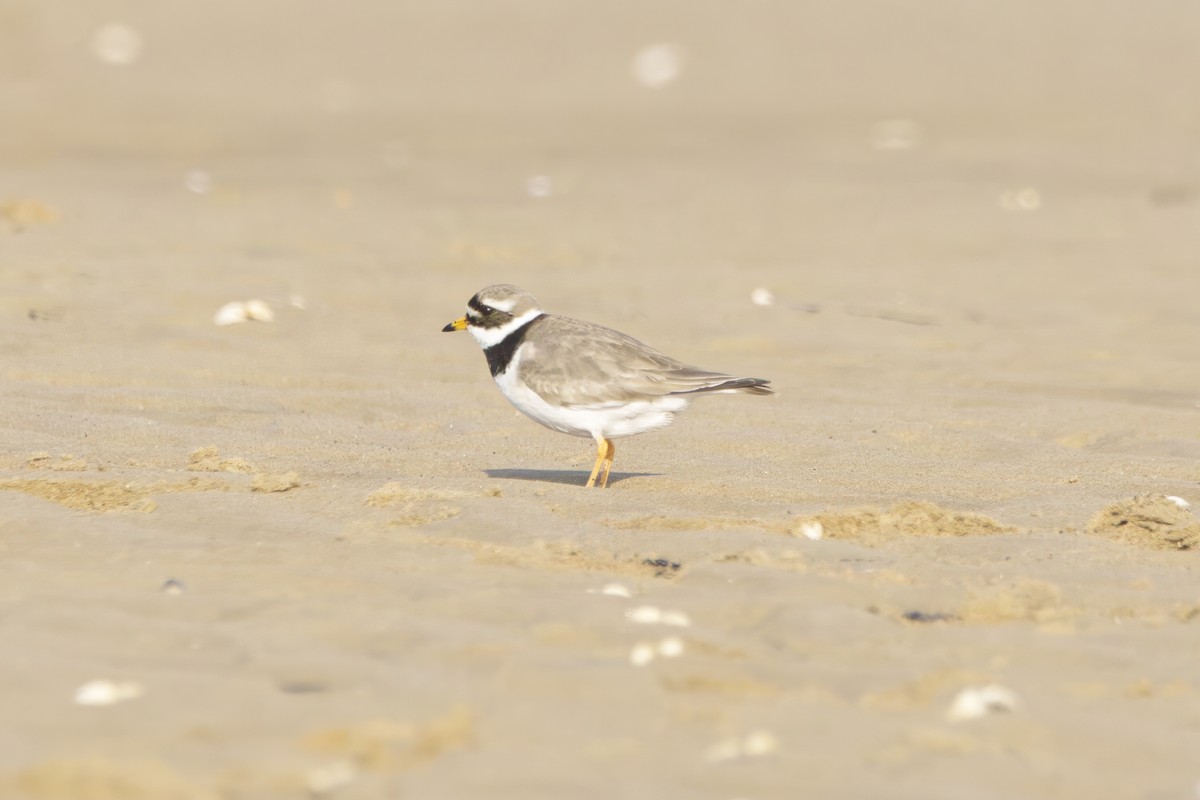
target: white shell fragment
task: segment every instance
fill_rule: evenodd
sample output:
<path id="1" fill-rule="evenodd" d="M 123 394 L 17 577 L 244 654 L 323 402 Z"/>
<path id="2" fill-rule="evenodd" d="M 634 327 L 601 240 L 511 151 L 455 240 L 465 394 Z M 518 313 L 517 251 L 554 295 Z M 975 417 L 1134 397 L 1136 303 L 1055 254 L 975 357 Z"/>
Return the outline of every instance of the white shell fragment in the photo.
<path id="1" fill-rule="evenodd" d="M 653 606 L 640 606 L 634 608 L 626 609 L 625 616 L 631 623 L 652 625 L 657 624 L 679 627 L 687 627 L 691 625 L 691 619 L 685 612 L 661 609 Z"/>
<path id="2" fill-rule="evenodd" d="M 742 748 L 740 739 L 734 738 L 727 738 L 719 741 L 708 747 L 705 751 L 705 760 L 712 762 L 720 762 L 732 760 L 739 758 L 742 754 Z"/>
<path id="3" fill-rule="evenodd" d="M 719 762 L 732 760 L 745 757 L 762 757 L 774 754 L 779 750 L 779 743 L 777 737 L 769 731 L 763 730 L 755 730 L 742 737 L 732 737 L 721 740 L 710 746 L 705 752 L 705 760 L 712 762 Z"/>
<path id="4" fill-rule="evenodd" d="M 810 540 L 815 541 L 822 539 L 824 533 L 822 523 L 818 521 L 804 522 L 798 527 L 801 535 Z"/>
<path id="5" fill-rule="evenodd" d="M 211 174 L 203 170 L 196 169 L 186 173 L 184 177 L 184 186 L 186 190 L 198 194 L 204 194 L 210 191 L 212 187 L 212 179 Z"/>
<path id="6" fill-rule="evenodd" d="M 888 151 L 896 151 L 912 149 L 920 144 L 923 132 L 920 124 L 911 119 L 898 118 L 881 120 L 875 123 L 871 128 L 870 143 L 874 149 Z"/>
<path id="7" fill-rule="evenodd" d="M 1025 212 L 1037 211 L 1042 205 L 1042 198 L 1040 192 L 1034 188 L 1024 188 L 1004 191 L 998 198 L 998 204 L 1004 211 Z"/>
<path id="8" fill-rule="evenodd" d="M 993 713 L 1010 712 L 1017 706 L 1017 695 L 1012 689 L 996 684 L 992 684 L 981 687 L 969 687 L 960 691 L 945 714 L 950 721 L 963 721 L 981 718 Z"/>
<path id="9" fill-rule="evenodd" d="M 115 682 L 107 680 L 93 680 L 79 687 L 76 691 L 74 698 L 76 704 L 88 706 L 106 706 L 143 696 L 143 687 L 138 682 Z"/>
<path id="10" fill-rule="evenodd" d="M 679 611 L 664 610 L 661 615 L 660 620 L 661 624 L 669 626 L 680 627 L 690 627 L 691 623 L 691 619 L 685 612 Z"/>
<path id="11" fill-rule="evenodd" d="M 346 760 L 340 760 L 311 769 L 307 775 L 307 783 L 310 794 L 317 796 L 329 795 L 355 781 L 358 776 L 358 769 L 354 763 Z"/>
<path id="12" fill-rule="evenodd" d="M 679 45 L 670 43 L 659 43 L 644 47 L 634 57 L 631 68 L 635 80 L 643 86 L 653 89 L 661 89 L 678 79 L 683 70 L 683 50 Z"/>
<path id="13" fill-rule="evenodd" d="M 654 645 L 642 642 L 637 644 L 632 648 L 629 658 L 631 665 L 640 667 L 647 665 L 655 659 L 656 654 Z"/>
<path id="14" fill-rule="evenodd" d="M 742 750 L 745 755 L 751 757 L 759 757 L 774 754 L 778 749 L 778 740 L 770 731 L 759 730 L 750 733 L 742 740 Z"/>
<path id="15" fill-rule="evenodd" d="M 639 642 L 632 648 L 629 658 L 631 665 L 640 667 L 648 665 L 657 658 L 673 658 L 682 656 L 685 650 L 685 642 L 679 637 L 667 637 L 656 643 Z"/>
<path id="16" fill-rule="evenodd" d="M 624 585 L 619 583 L 609 583 L 601 588 L 600 593 L 604 595 L 628 598 L 632 597 L 632 591 Z"/>
<path id="17" fill-rule="evenodd" d="M 1176 496 L 1166 496 L 1166 499 L 1170 501 L 1180 508 L 1186 509 L 1190 507 L 1191 504 L 1183 498 Z"/>
<path id="18" fill-rule="evenodd" d="M 264 322 L 273 322 L 275 319 L 274 311 L 266 302 L 259 299 L 253 299 L 246 301 L 245 306 L 247 315 L 250 320 Z"/>
<path id="19" fill-rule="evenodd" d="M 245 301 L 233 301 L 220 307 L 214 316 L 214 324 L 221 326 L 249 321 L 274 322 L 275 318 L 274 311 L 264 300 L 252 299 Z"/>
<path id="20" fill-rule="evenodd" d="M 632 622 L 640 624 L 657 624 L 661 616 L 661 610 L 652 606 L 642 606 L 634 608 L 627 609 L 625 613 L 626 619 Z"/>
<path id="21" fill-rule="evenodd" d="M 775 296 L 770 290 L 764 287 L 757 287 L 751 293 L 751 301 L 754 305 L 761 306 L 769 306 L 775 304 Z"/>
<path id="22" fill-rule="evenodd" d="M 234 301 L 221 306 L 214 315 L 214 324 L 221 326 L 239 323 L 247 321 L 248 317 L 246 311 L 245 303 L 241 301 Z"/>
<path id="23" fill-rule="evenodd" d="M 143 39 L 137 30 L 123 23 L 111 22 L 98 27 L 92 35 L 90 44 L 94 56 L 101 62 L 112 65 L 131 65 L 140 59 L 143 49 Z"/>
<path id="24" fill-rule="evenodd" d="M 673 636 L 662 639 L 657 646 L 657 654 L 664 658 L 675 658 L 683 655 L 685 648 L 685 644 L 682 638 Z"/>
<path id="25" fill-rule="evenodd" d="M 538 175 L 527 178 L 526 185 L 527 194 L 532 198 L 537 199 L 544 199 L 551 196 L 554 188 L 552 179 L 548 176 L 542 175 Z"/>

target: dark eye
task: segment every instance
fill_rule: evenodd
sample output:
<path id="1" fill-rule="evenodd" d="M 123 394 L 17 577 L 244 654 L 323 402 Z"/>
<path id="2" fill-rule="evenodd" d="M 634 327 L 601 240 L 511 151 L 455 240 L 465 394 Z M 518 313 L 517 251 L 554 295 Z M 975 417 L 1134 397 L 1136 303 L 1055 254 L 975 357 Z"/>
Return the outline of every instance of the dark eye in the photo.
<path id="1" fill-rule="evenodd" d="M 485 315 L 489 315 L 495 313 L 495 309 L 487 305 L 482 305 L 479 310 Z"/>

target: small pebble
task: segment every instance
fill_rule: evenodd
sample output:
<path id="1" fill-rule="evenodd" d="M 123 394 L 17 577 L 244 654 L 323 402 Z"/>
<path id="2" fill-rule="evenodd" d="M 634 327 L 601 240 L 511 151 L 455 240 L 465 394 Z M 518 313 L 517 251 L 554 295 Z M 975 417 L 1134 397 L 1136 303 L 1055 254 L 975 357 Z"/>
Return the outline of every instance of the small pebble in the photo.
<path id="1" fill-rule="evenodd" d="M 285 679 L 277 682 L 277 688 L 282 692 L 289 694 L 317 694 L 328 692 L 331 688 L 329 683 L 319 679 L 314 680 L 302 679 L 295 679 L 293 680 Z"/>
<path id="2" fill-rule="evenodd" d="M 164 582 L 160 588 L 161 593 L 176 595 L 182 594 L 186 588 L 182 582 L 174 578 L 170 578 Z"/>
<path id="3" fill-rule="evenodd" d="M 604 595 L 628 598 L 632 597 L 632 591 L 624 585 L 619 583 L 609 583 L 601 588 L 600 593 Z"/>
<path id="4" fill-rule="evenodd" d="M 958 619 L 952 614 L 941 612 L 925 612 L 918 610 L 911 610 L 905 612 L 901 615 L 904 620 L 912 622 L 923 623 L 929 623 L 949 621 L 953 621 Z"/>
<path id="5" fill-rule="evenodd" d="M 655 559 L 643 559 L 642 563 L 647 566 L 656 567 L 655 577 L 663 577 L 676 572 L 681 568 L 681 563 L 662 558 Z"/>

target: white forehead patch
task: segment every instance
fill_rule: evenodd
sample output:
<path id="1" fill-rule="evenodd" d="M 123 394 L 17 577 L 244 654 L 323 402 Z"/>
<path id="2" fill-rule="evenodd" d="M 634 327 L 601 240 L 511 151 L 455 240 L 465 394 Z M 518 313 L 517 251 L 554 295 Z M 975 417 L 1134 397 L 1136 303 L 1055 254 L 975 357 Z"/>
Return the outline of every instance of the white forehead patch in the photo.
<path id="1" fill-rule="evenodd" d="M 506 298 L 492 301 L 487 301 L 486 304 L 496 309 L 510 314 L 515 306 L 516 298 Z"/>

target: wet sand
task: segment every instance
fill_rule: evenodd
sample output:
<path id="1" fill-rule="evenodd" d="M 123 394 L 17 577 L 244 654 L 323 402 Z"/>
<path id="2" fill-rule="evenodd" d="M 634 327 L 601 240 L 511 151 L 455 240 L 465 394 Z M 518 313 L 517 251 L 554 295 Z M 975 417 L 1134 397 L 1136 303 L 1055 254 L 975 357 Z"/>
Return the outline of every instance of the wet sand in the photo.
<path id="1" fill-rule="evenodd" d="M 1174 500 L 1200 503 L 1200 182 L 1194 10 L 1167 3 L 1093 12 L 1089 3 L 1038 5 L 757 4 L 732 17 L 680 4 L 617 4 L 603 14 L 557 4 L 354 5 L 332 20 L 318 3 L 125 4 L 120 18 L 11 0 L 0 8 L 0 78 L 11 114 L 0 136 L 0 632 L 5 640 L 0 723 L 0 798 L 340 798 L 1191 798 L 1199 781 L 1200 518 Z M 480 286 L 517 282 L 553 311 L 612 325 L 690 363 L 772 379 L 779 396 L 698 400 L 670 429 L 621 441 L 609 490 L 584 491 L 593 444 L 540 429 L 503 401 L 472 339 L 439 333 Z M 129 64 L 103 63 L 90 37 L 114 18 L 139 32 L 144 45 Z M 275 319 L 215 326 L 221 305 L 261 298 Z M 1006 688 L 977 716 L 949 713 L 963 689 Z M 631 72 L 637 52 L 668 42 L 666 71 Z"/>

